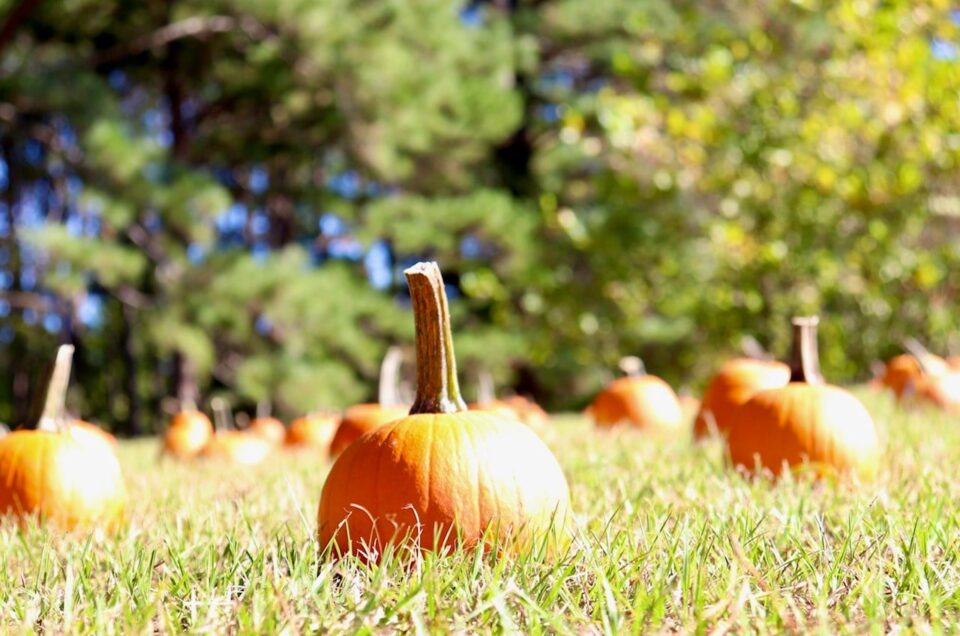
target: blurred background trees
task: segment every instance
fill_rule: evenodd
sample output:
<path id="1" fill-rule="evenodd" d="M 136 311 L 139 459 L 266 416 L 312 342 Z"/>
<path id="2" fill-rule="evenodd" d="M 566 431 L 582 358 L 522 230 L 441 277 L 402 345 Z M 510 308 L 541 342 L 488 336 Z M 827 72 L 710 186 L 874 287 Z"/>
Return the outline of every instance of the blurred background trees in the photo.
<path id="1" fill-rule="evenodd" d="M 899 351 L 901 337 L 914 334 L 939 351 L 959 351 L 960 221 L 960 69 L 956 14 L 946 2 L 824 2 L 510 1 L 184 0 L 157 2 L 0 0 L 0 288 L 0 421 L 21 419 L 33 379 L 61 340 L 78 346 L 72 405 L 83 414 L 129 433 L 153 430 L 162 420 L 161 400 L 222 394 L 244 408 L 269 398 L 284 415 L 373 398 L 379 361 L 387 346 L 412 338 L 401 270 L 418 259 L 440 260 L 450 288 L 468 397 L 485 369 L 503 389 L 533 394 L 555 408 L 577 408 L 609 377 L 620 355 L 637 354 L 674 385 L 695 389 L 712 366 L 750 335 L 779 355 L 786 349 L 788 315 L 821 312 L 823 367 L 836 380 L 864 379 L 873 360 Z"/>

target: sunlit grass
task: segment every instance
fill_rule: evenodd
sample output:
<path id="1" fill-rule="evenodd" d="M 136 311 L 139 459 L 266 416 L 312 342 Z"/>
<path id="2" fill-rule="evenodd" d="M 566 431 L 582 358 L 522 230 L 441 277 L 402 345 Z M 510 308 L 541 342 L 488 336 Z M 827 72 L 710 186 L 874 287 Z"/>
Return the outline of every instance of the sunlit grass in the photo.
<path id="1" fill-rule="evenodd" d="M 266 465 L 252 469 L 205 463 L 158 462 L 155 439 L 124 443 L 120 451 L 131 495 L 128 529 L 117 537 L 56 537 L 41 527 L 22 532 L 8 522 L 0 530 L 0 617 L 2 629 L 108 633 L 156 631 L 237 631 L 247 633 L 380 629 L 444 632 L 452 630 L 580 633 L 591 630 L 619 633 L 631 631 L 885 631 L 895 628 L 956 630 L 960 620 L 960 486 L 954 475 L 960 463 L 960 423 L 933 411 L 900 411 L 888 397 L 863 394 L 886 439 L 886 467 L 877 483 L 866 485 L 742 479 L 725 466 L 720 443 L 693 446 L 686 440 L 655 440 L 627 432 L 600 435 L 578 416 L 558 417 L 544 436 L 561 461 L 571 485 L 578 524 L 575 545 L 555 557 L 494 558 L 470 551 L 443 558 L 429 555 L 414 561 L 387 556 L 381 566 L 325 559 L 313 538 L 318 498 L 329 463 L 309 454 L 277 456 Z"/>

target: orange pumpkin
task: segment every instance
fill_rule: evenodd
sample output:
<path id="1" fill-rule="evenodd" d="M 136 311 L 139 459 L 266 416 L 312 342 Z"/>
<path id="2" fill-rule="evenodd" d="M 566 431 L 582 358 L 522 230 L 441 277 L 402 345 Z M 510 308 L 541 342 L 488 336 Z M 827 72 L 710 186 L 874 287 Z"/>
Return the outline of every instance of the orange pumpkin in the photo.
<path id="1" fill-rule="evenodd" d="M 726 361 L 710 381 L 694 425 L 694 437 L 703 438 L 713 431 L 726 433 L 735 414 L 746 401 L 759 391 L 781 387 L 789 383 L 790 373 L 789 367 L 783 363 L 745 358 L 737 358 Z"/>
<path id="2" fill-rule="evenodd" d="M 447 302 L 441 275 L 436 263 L 421 263 L 405 271 L 412 298 L 416 327 L 417 359 L 417 395 L 409 416 L 385 425 L 360 437 L 337 458 L 324 484 L 318 512 L 318 535 L 321 543 L 375 561 L 387 544 L 407 539 L 420 549 L 444 551 L 455 547 L 461 540 L 467 547 L 486 540 L 514 548 L 552 528 L 562 537 L 568 515 L 569 491 L 558 462 L 536 434 L 516 420 L 485 412 L 467 411 L 460 395 Z"/>
<path id="3" fill-rule="evenodd" d="M 209 418 L 203 413 L 194 409 L 188 409 L 177 413 L 170 422 L 164 437 L 164 452 L 180 459 L 188 459 L 194 457 L 200 453 L 212 437 L 214 432 L 213 426 Z"/>
<path id="4" fill-rule="evenodd" d="M 127 498 L 124 480 L 117 458 L 107 444 L 78 438 L 71 434 L 64 413 L 64 400 L 69 378 L 73 352 L 73 346 L 60 346 L 48 387 L 43 410 L 37 422 L 37 430 L 18 430 L 0 440 L 0 513 L 17 517 L 22 523 L 31 518 L 37 518 L 66 530 L 101 528 L 114 529 L 122 522 Z"/>
<path id="5" fill-rule="evenodd" d="M 286 428 L 282 422 L 278 419 L 270 416 L 257 416 L 250 424 L 246 430 L 251 434 L 259 437 L 273 444 L 279 445 L 284 443 L 287 433 Z"/>
<path id="6" fill-rule="evenodd" d="M 290 448 L 309 449 L 307 448 L 321 449 L 325 452 L 328 451 L 339 421 L 337 416 L 331 413 L 315 412 L 298 418 L 292 422 L 286 431 L 285 445 Z"/>
<path id="7" fill-rule="evenodd" d="M 588 410 L 597 426 L 606 428 L 625 424 L 649 432 L 661 433 L 679 431 L 683 426 L 683 415 L 677 395 L 669 385 L 657 376 L 637 373 L 613 381 L 597 395 Z"/>
<path id="8" fill-rule="evenodd" d="M 210 439 L 200 454 L 205 458 L 245 465 L 254 465 L 264 460 L 271 451 L 273 444 L 262 437 L 244 431 L 222 430 L 216 432 Z"/>
<path id="9" fill-rule="evenodd" d="M 491 400 L 486 402 L 470 404 L 468 409 L 496 413 L 508 417 L 513 417 L 525 424 L 534 428 L 542 427 L 549 423 L 549 415 L 535 402 L 523 396 L 514 395 L 508 397 Z"/>
<path id="10" fill-rule="evenodd" d="M 793 347 L 790 382 L 782 387 L 758 392 L 744 404 L 730 423 L 727 440 L 730 457 L 735 466 L 750 471 L 758 466 L 777 475 L 785 468 L 808 463 L 816 475 L 852 473 L 866 479 L 873 477 L 878 469 L 880 450 L 877 434 L 871 417 L 864 406 L 848 391 L 825 383 L 820 372 L 816 339 L 817 317 L 793 319 Z"/>
<path id="11" fill-rule="evenodd" d="M 339 455 L 351 444 L 362 435 L 392 421 L 405 417 L 410 409 L 402 406 L 388 406 L 374 403 L 355 405 L 346 410 L 338 426 L 330 446 L 330 454 L 332 458 Z"/>
<path id="12" fill-rule="evenodd" d="M 87 439 L 93 441 L 98 441 L 106 444 L 112 448 L 116 448 L 118 444 L 117 440 L 115 436 L 96 425 L 79 419 L 73 419 L 69 425 L 69 432 L 79 439 Z"/>
<path id="13" fill-rule="evenodd" d="M 930 375 L 920 378 L 916 385 L 916 395 L 917 399 L 931 404 L 950 413 L 960 413 L 960 371 L 950 371 L 937 375 Z"/>

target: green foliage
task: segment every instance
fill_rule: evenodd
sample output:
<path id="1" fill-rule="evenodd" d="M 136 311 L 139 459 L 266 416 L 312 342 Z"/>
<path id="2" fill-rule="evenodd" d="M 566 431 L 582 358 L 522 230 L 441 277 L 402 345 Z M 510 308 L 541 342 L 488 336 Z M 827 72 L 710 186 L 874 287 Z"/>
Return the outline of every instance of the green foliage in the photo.
<path id="1" fill-rule="evenodd" d="M 956 174 L 960 160 L 960 62 L 956 61 L 957 28 L 948 3 L 893 1 L 710 3 L 652 1 L 480 3 L 466 20 L 462 3 L 440 0 L 349 2 L 345 0 L 178 0 L 165 7 L 76 0 L 33 9 L 4 51 L 0 119 L 12 225 L 24 225 L 26 202 L 41 209 L 44 222 L 3 238 L 16 304 L 5 321 L 15 337 L 1 356 L 0 417 L 13 418 L 26 384 L 59 339 L 80 343 L 74 406 L 129 431 L 159 425 L 164 396 L 213 391 L 242 406 L 271 397 L 283 415 L 373 398 L 379 357 L 388 345 L 412 340 L 400 269 L 414 258 L 438 259 L 456 296 L 452 306 L 467 388 L 485 371 L 503 388 L 531 392 L 550 406 L 580 407 L 612 376 L 618 357 L 635 353 L 675 385 L 695 387 L 749 335 L 782 356 L 787 346 L 789 315 L 822 313 L 822 357 L 827 376 L 839 381 L 865 377 L 871 362 L 899 352 L 903 336 L 916 335 L 938 351 L 960 350 L 955 302 L 960 284 Z M 328 258 L 338 237 L 317 234 L 318 220 L 329 212 L 347 222 L 347 239 L 386 246 L 392 259 L 389 285 L 372 290 L 361 263 Z M 100 325 L 90 326 L 77 318 L 89 293 L 105 299 Z M 62 318 L 56 335 L 25 319 L 26 309 Z M 39 264 L 39 290 L 20 288 L 33 262 Z M 238 229 L 221 229 L 224 212 L 241 217 Z"/>

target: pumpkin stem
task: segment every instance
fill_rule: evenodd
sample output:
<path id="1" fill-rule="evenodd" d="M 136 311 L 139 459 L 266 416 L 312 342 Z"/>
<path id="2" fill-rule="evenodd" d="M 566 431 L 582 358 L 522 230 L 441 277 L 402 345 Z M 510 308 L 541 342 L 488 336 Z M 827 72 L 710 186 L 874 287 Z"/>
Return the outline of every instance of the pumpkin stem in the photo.
<path id="1" fill-rule="evenodd" d="M 398 387 L 400 369 L 403 359 L 403 350 L 399 347 L 394 345 L 389 347 L 381 363 L 378 390 L 378 403 L 382 406 L 395 406 L 401 404 Z"/>
<path id="2" fill-rule="evenodd" d="M 210 402 L 214 417 L 215 431 L 228 431 L 234 428 L 232 424 L 232 414 L 226 399 L 219 397 L 214 397 Z"/>
<path id="3" fill-rule="evenodd" d="M 440 270 L 436 262 L 420 262 L 404 271 L 410 291 L 415 319 L 417 370 L 417 386 L 415 402 L 409 414 L 428 413 L 452 413 L 466 410 L 459 388 L 447 298 Z"/>
<path id="4" fill-rule="evenodd" d="M 619 368 L 628 376 L 635 376 L 644 375 L 646 372 L 645 366 L 641 358 L 637 356 L 625 356 L 618 361 Z"/>
<path id="5" fill-rule="evenodd" d="M 482 404 L 487 404 L 495 401 L 496 397 L 495 384 L 492 375 L 486 370 L 482 370 L 478 373 L 477 380 L 477 403 Z"/>
<path id="6" fill-rule="evenodd" d="M 31 422 L 37 430 L 52 431 L 56 432 L 63 429 L 65 422 L 65 400 L 71 371 L 74 345 L 60 345 L 54 362 L 48 373 L 45 396 L 41 412 L 35 417 L 35 421 Z"/>
<path id="7" fill-rule="evenodd" d="M 917 361 L 924 375 L 934 375 L 930 367 L 930 360 L 933 355 L 925 346 L 913 337 L 906 337 L 903 342 L 904 347 Z"/>
<path id="8" fill-rule="evenodd" d="M 790 382 L 799 382 L 811 384 L 824 384 L 824 379 L 820 370 L 817 337 L 818 316 L 792 318 L 793 336 L 790 364 L 791 375 Z"/>

